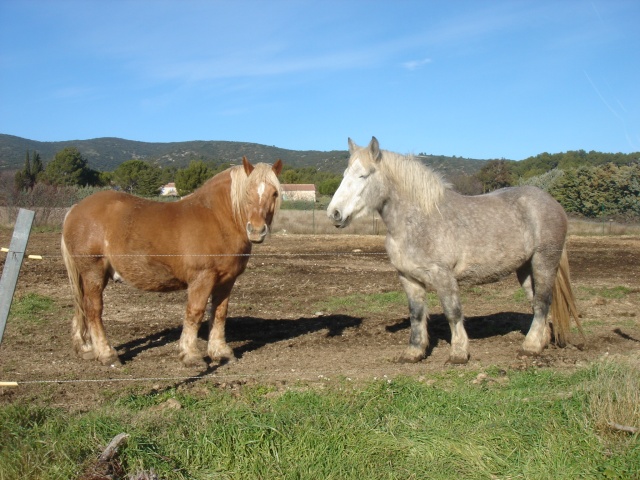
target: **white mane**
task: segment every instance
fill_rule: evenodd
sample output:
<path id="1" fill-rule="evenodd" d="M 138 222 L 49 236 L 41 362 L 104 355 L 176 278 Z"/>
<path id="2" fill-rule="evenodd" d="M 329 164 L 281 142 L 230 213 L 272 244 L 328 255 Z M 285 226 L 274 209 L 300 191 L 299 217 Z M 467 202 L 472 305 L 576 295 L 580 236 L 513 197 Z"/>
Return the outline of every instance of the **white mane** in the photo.
<path id="1" fill-rule="evenodd" d="M 422 207 L 425 212 L 429 213 L 436 208 L 444 193 L 451 186 L 445 182 L 439 173 L 435 172 L 420 162 L 412 155 L 403 155 L 380 149 L 381 159 L 376 165 L 387 179 L 394 185 L 397 192 L 400 196 L 411 199 Z M 374 163 L 367 148 L 363 148 L 360 153 L 361 160 L 365 151 L 366 162 Z"/>

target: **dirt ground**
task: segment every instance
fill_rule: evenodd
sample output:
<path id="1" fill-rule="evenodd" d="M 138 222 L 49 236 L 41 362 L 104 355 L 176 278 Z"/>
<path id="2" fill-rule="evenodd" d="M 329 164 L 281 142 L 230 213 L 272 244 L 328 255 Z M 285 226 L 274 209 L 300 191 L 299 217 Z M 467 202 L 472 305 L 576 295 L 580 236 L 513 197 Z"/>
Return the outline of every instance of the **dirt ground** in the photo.
<path id="1" fill-rule="evenodd" d="M 15 298 L 34 292 L 55 299 L 53 311 L 22 320 L 9 319 L 0 349 L 0 381 L 18 381 L 18 388 L 0 388 L 0 402 L 37 401 L 72 409 L 87 409 L 125 390 L 148 391 L 177 387 L 182 389 L 239 388 L 243 385 L 268 384 L 280 389 L 303 385 L 321 388 L 334 380 L 355 381 L 406 375 L 425 380 L 442 369 L 481 369 L 492 365 L 506 371 L 533 367 L 571 369 L 609 354 L 637 354 L 640 349 L 640 237 L 570 237 L 568 246 L 573 282 L 587 338 L 585 348 L 549 346 L 540 357 L 518 357 L 518 351 L 531 322 L 531 313 L 514 276 L 495 284 L 462 288 L 462 297 L 472 359 L 466 367 L 447 364 L 450 332 L 440 306 L 433 303 L 429 325 L 431 344 L 428 357 L 417 364 L 400 364 L 395 361 L 409 341 L 408 306 L 399 303 L 370 307 L 361 300 L 376 298 L 366 296 L 402 290 L 396 274 L 384 252 L 383 236 L 329 235 L 273 235 L 262 245 L 256 246 L 246 272 L 239 279 L 232 294 L 226 336 L 239 360 L 222 365 L 212 364 L 204 371 L 185 368 L 178 362 L 177 349 L 186 299 L 185 291 L 165 294 L 140 292 L 124 284 L 110 283 L 106 290 L 104 320 L 109 338 L 124 363 L 115 368 L 77 358 L 72 350 L 70 336 L 72 301 L 59 249 L 60 233 L 32 233 L 26 253 L 42 255 L 43 260 L 24 260 Z M 0 247 L 9 245 L 12 231 L 0 229 Z M 207 328 L 202 328 L 199 343 L 204 357 Z M 335 300 L 346 296 L 352 300 L 340 303 Z"/>

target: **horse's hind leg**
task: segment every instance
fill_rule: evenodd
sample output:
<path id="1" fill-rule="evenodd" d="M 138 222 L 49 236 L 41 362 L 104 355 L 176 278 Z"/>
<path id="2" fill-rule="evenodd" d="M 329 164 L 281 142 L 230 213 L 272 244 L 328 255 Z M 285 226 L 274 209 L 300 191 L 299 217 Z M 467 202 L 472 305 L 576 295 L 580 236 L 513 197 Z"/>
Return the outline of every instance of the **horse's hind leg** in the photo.
<path id="1" fill-rule="evenodd" d="M 73 264 L 71 269 L 70 277 L 74 300 L 74 315 L 72 321 L 72 342 L 74 350 L 79 357 L 86 360 L 90 360 L 95 358 L 95 354 L 85 311 L 84 304 L 84 296 L 82 276 L 77 270 L 72 270 Z"/>
<path id="2" fill-rule="evenodd" d="M 542 259 L 539 255 L 517 271 L 517 276 L 531 303 L 533 310 L 533 321 L 522 345 L 521 353 L 528 355 L 539 355 L 550 342 L 551 334 L 547 319 L 552 298 L 552 290 L 555 279 L 555 269 L 549 266 L 549 259 Z"/>
<path id="3" fill-rule="evenodd" d="M 89 331 L 85 314 L 83 310 L 76 309 L 72 322 L 72 341 L 75 352 L 81 358 L 86 360 L 95 359 L 95 354 Z"/>
<path id="4" fill-rule="evenodd" d="M 518 280 L 524 291 L 528 300 L 532 305 L 534 295 L 533 290 L 533 284 L 531 270 L 531 265 L 529 261 L 526 264 L 519 268 L 516 272 Z"/>
<path id="5" fill-rule="evenodd" d="M 104 273 L 91 272 L 90 274 L 85 274 L 82 279 L 83 283 L 84 295 L 83 303 L 86 316 L 86 324 L 88 328 L 93 348 L 93 356 L 104 365 L 119 364 L 120 362 L 116 351 L 108 342 L 102 320 L 103 304 L 103 291 L 107 281 Z"/>
<path id="6" fill-rule="evenodd" d="M 408 298 L 409 304 L 411 330 L 409 344 L 398 360 L 399 362 L 408 363 L 414 363 L 419 361 L 424 358 L 429 342 L 427 327 L 427 322 L 428 314 L 425 302 L 426 298 L 426 290 L 421 284 L 400 274 L 399 278 Z"/>

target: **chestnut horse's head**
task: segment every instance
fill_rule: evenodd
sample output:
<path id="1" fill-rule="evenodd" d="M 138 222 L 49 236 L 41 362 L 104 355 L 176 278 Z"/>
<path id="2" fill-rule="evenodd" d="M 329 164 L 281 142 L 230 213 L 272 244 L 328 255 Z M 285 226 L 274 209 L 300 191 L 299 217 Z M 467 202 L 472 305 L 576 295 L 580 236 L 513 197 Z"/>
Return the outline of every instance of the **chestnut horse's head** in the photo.
<path id="1" fill-rule="evenodd" d="M 276 212 L 280 205 L 280 184 L 277 178 L 283 167 L 282 160 L 277 160 L 272 166 L 264 163 L 253 165 L 243 156 L 243 169 L 239 169 L 234 181 L 232 196 L 234 211 L 241 214 L 236 217 L 244 220 L 248 239 L 253 243 L 260 243 L 265 239 Z"/>

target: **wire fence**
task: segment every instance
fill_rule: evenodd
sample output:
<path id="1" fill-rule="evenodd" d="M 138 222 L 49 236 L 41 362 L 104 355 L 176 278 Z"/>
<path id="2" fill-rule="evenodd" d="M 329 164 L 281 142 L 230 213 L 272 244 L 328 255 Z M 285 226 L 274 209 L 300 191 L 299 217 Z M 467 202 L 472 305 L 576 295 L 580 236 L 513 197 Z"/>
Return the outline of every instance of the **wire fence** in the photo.
<path id="1" fill-rule="evenodd" d="M 386 235 L 386 228 L 376 212 L 361 218 L 355 219 L 347 229 L 336 229 L 326 215 L 326 209 L 318 209 L 316 203 L 306 202 L 306 204 L 298 205 L 296 209 L 283 208 L 276 214 L 271 230 L 275 233 L 304 234 L 346 234 L 369 235 Z M 68 208 L 60 207 L 29 207 L 35 214 L 34 225 L 38 227 L 61 228 L 63 220 Z M 15 223 L 18 207 L 0 207 L 0 226 L 11 228 Z"/>
<path id="2" fill-rule="evenodd" d="M 382 235 L 387 233 L 384 225 L 377 214 L 358 219 L 347 229 L 338 230 L 329 222 L 324 211 L 311 209 L 281 210 L 272 225 L 272 231 L 276 234 L 340 234 L 363 235 Z M 208 379 L 213 380 L 221 380 L 236 379 L 245 377 L 258 378 L 274 375 L 281 376 L 282 372 L 275 374 L 261 373 L 257 372 L 249 375 L 237 374 L 221 374 L 214 371 L 195 375 L 158 377 L 130 377 L 87 379 L 52 379 L 28 380 L 10 383 L 26 385 L 80 383 L 145 382 L 182 382 Z M 118 254 L 109 256 L 130 257 L 144 256 L 149 257 L 198 256 L 215 257 L 243 256 L 292 258 L 305 257 L 366 256 L 386 256 L 387 252 L 343 251 L 334 251 L 330 252 L 257 252 L 253 253 L 185 254 L 164 253 L 160 254 Z M 570 223 L 570 233 L 579 235 L 618 234 L 639 234 L 638 225 L 621 226 L 613 222 L 591 222 L 573 219 Z M 61 253 L 49 254 L 34 252 L 39 254 L 30 256 L 31 259 L 61 259 Z M 296 372 L 297 375 L 316 376 L 321 377 L 336 374 L 330 370 L 321 372 Z M 60 227 L 66 208 L 48 217 L 55 219 L 53 227 Z M 0 223 L 7 222 L 0 207 Z M 81 257 L 100 257 L 104 255 L 77 255 Z M 339 374 L 344 375 L 342 369 Z"/>
<path id="3" fill-rule="evenodd" d="M 8 381 L 0 381 L 0 388 L 34 385 L 45 385 L 87 383 L 145 382 L 187 382 L 201 380 L 227 381 L 231 379 L 250 378 L 266 378 L 270 376 L 282 376 L 282 371 L 275 374 L 261 373 L 257 372 L 250 374 L 223 374 L 208 371 L 197 375 L 154 377 L 128 377 L 88 379 L 79 378 L 73 379 L 65 379 L 61 378 Z M 196 256 L 211 257 L 240 257 L 311 258 L 377 256 L 387 256 L 386 251 L 354 251 L 292 252 L 275 252 L 277 251 L 248 253 L 186 254 L 164 253 L 153 254 L 139 253 L 127 253 L 111 255 L 117 257 L 192 257 Z M 329 227 L 325 231 L 332 234 L 337 230 L 330 224 L 323 211 L 299 210 L 282 210 L 279 214 L 278 221 L 274 222 L 272 230 L 276 235 L 293 233 L 304 234 L 322 234 L 320 226 L 315 224 L 315 218 L 326 222 Z M 380 219 L 368 218 L 354 222 L 354 229 L 347 231 L 342 230 L 337 233 L 368 235 L 374 232 L 379 233 L 376 228 L 381 223 Z M 58 245 L 48 245 L 45 252 L 34 252 L 26 257 L 32 260 L 55 261 L 61 261 L 62 257 Z M 324 371 L 320 372 L 305 372 L 294 373 L 298 376 L 326 378 L 332 375 L 345 372 Z M 0 261 L 11 252 L 4 245 L 3 239 L 0 243 L 1 248 Z M 102 257 L 105 255 L 74 255 L 74 257 Z M 56 253 L 50 253 L 54 248 Z M 9 238 L 5 241 L 8 245 Z"/>
<path id="4" fill-rule="evenodd" d="M 298 202 L 295 209 L 282 208 L 276 216 L 272 225 L 272 233 L 339 235 L 343 234 L 366 235 L 386 235 L 387 230 L 379 215 L 375 213 L 353 220 L 350 226 L 344 229 L 336 229 L 327 217 L 325 204 L 309 202 Z M 569 235 L 640 235 L 640 224 L 636 222 L 624 222 L 616 221 L 608 217 L 596 218 L 598 219 L 576 218 L 569 218 Z M 27 207 L 35 211 L 34 226 L 41 228 L 48 228 L 57 229 L 61 228 L 63 220 L 68 208 L 62 207 Z M 0 227 L 12 228 L 15 223 L 18 207 L 0 206 Z"/>

